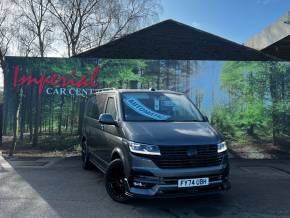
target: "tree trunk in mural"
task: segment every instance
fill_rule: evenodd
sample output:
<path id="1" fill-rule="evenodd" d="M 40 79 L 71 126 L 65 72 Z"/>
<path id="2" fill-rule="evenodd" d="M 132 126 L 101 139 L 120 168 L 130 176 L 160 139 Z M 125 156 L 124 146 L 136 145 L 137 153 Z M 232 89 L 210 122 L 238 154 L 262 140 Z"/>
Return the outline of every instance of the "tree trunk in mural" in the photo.
<path id="1" fill-rule="evenodd" d="M 79 113 L 78 128 L 78 135 L 81 136 L 82 132 L 83 123 L 85 103 L 85 98 L 81 98 L 80 101 L 79 109 Z"/>
<path id="2" fill-rule="evenodd" d="M 19 139 L 21 144 L 23 145 L 24 139 L 25 123 L 25 122 L 26 104 L 27 106 L 26 101 L 26 100 L 25 96 L 27 90 L 28 89 L 24 88 L 24 92 L 25 94 L 23 94 L 21 98 L 20 111 L 20 134 Z"/>
<path id="3" fill-rule="evenodd" d="M 53 134 L 53 117 L 54 117 L 52 105 L 53 105 L 53 97 L 50 96 L 49 101 L 49 110 L 50 114 L 49 123 L 49 133 L 52 134 Z"/>
<path id="4" fill-rule="evenodd" d="M 14 153 L 16 148 L 17 138 L 18 121 L 19 115 L 19 107 L 20 106 L 16 105 L 14 117 L 13 124 L 13 138 L 12 145 L 10 149 L 9 156 L 13 156 Z"/>
<path id="5" fill-rule="evenodd" d="M 204 97 L 204 93 L 200 90 L 196 89 L 195 96 L 195 103 L 197 108 L 200 109 L 201 109 L 202 102 Z"/>
<path id="6" fill-rule="evenodd" d="M 42 135 L 42 127 L 43 123 L 42 114 L 42 105 L 44 104 L 42 104 L 45 99 L 41 99 L 43 100 L 39 102 L 39 135 Z"/>
<path id="7" fill-rule="evenodd" d="M 0 125 L 0 149 L 2 146 L 2 139 L 3 133 L 2 135 L 3 125 Z M 3 121 L 3 104 L 0 104 L 0 121 Z"/>
<path id="8" fill-rule="evenodd" d="M 272 128 L 273 144 L 276 145 L 277 143 L 278 130 L 277 126 L 279 125 L 278 121 L 277 106 L 277 102 L 278 98 L 277 93 L 277 83 L 276 79 L 275 72 L 272 71 L 274 67 L 271 67 L 270 78 L 269 82 L 270 84 L 270 92 L 272 100 L 271 114 L 272 116 Z"/>
<path id="9" fill-rule="evenodd" d="M 3 135 L 7 135 L 7 131 L 8 119 L 8 108 L 5 103 L 3 106 L 3 130 L 2 128 Z M 8 101 L 7 97 L 6 96 L 5 91 L 4 93 L 4 102 Z"/>
<path id="10" fill-rule="evenodd" d="M 75 115 L 75 98 L 76 97 L 72 96 L 71 101 L 71 109 L 70 124 L 70 133 L 72 136 L 73 132 L 74 118 L 76 117 L 74 117 Z"/>
<path id="11" fill-rule="evenodd" d="M 160 61 L 158 61 L 158 65 L 157 78 L 157 83 L 156 81 L 157 85 L 157 88 L 159 91 L 160 87 L 160 83 L 161 69 Z"/>
<path id="12" fill-rule="evenodd" d="M 3 135 L 7 135 L 8 118 L 8 105 L 7 107 L 9 99 L 8 97 L 9 93 L 5 88 L 4 89 L 3 96 L 3 100 L 5 103 L 3 106 L 3 119 L 4 117 L 3 122 Z M 4 87 L 7 87 L 6 86 L 6 73 L 3 72 L 4 82 Z"/>
<path id="13" fill-rule="evenodd" d="M 166 76 L 166 89 L 169 89 L 170 83 L 170 68 L 169 63 L 170 62 L 166 61 L 166 68 L 165 72 Z"/>
<path id="14" fill-rule="evenodd" d="M 20 109 L 22 106 L 22 102 L 23 90 L 21 89 L 18 94 L 17 92 L 15 98 L 15 103 L 13 125 L 13 135 L 12 146 L 10 148 L 9 156 L 13 156 L 14 153 L 16 148 L 18 136 L 18 129 L 20 122 Z"/>
<path id="15" fill-rule="evenodd" d="M 62 131 L 61 127 L 62 127 L 63 118 L 62 114 L 63 115 L 64 98 L 63 94 L 61 97 L 60 111 L 59 114 L 58 130 L 58 135 L 61 135 Z"/>
<path id="16" fill-rule="evenodd" d="M 33 87 L 31 87 L 33 86 L 29 87 L 29 95 L 28 100 L 29 98 L 28 114 L 29 114 L 28 118 L 29 134 L 30 132 L 29 137 L 29 142 L 32 143 L 33 143 L 33 117 L 32 112 L 33 106 L 32 101 L 33 103 Z"/>
<path id="17" fill-rule="evenodd" d="M 35 107 L 36 111 L 35 109 L 34 122 L 35 120 L 34 125 L 33 143 L 33 146 L 37 146 L 38 145 L 39 129 L 40 110 L 41 95 L 38 95 L 37 91 L 36 93 L 36 102 Z"/>

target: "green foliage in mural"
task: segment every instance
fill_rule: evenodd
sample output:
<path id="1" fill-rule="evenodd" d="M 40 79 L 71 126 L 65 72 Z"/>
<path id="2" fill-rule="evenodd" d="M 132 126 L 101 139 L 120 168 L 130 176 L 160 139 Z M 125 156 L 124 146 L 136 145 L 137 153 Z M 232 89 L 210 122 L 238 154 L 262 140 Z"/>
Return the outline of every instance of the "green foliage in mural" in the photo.
<path id="1" fill-rule="evenodd" d="M 229 101 L 226 105 L 215 107 L 213 114 L 213 123 L 219 127 L 227 136 L 239 140 L 245 138 L 241 136 L 250 136 L 261 139 L 259 141 L 268 140 L 273 140 L 274 143 L 278 143 L 279 136 L 285 134 L 290 135 L 288 127 L 290 120 L 290 109 L 289 105 L 290 93 L 290 64 L 285 62 L 225 62 L 221 76 L 221 81 L 222 87 L 227 93 L 229 97 Z"/>
<path id="2" fill-rule="evenodd" d="M 100 75 L 98 79 L 99 84 L 103 87 L 127 88 L 131 88 L 130 86 L 130 82 L 133 81 L 142 82 L 142 78 L 141 77 L 140 72 L 145 69 L 146 66 L 145 61 L 141 60 L 123 60 L 105 59 L 107 60 L 102 60 L 100 61 L 100 65 L 102 70 Z"/>

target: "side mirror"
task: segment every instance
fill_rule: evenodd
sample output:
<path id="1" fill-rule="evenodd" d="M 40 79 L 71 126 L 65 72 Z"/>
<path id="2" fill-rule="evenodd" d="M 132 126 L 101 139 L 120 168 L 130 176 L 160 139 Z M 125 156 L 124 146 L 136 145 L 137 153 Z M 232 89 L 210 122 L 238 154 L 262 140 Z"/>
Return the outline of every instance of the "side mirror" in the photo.
<path id="1" fill-rule="evenodd" d="M 100 114 L 99 118 L 99 122 L 102 124 L 111 125 L 115 125 L 117 124 L 114 120 L 111 114 L 109 114 L 103 113 L 105 114 Z"/>
<path id="2" fill-rule="evenodd" d="M 203 118 L 205 122 L 209 122 L 209 120 L 207 116 L 205 115 L 204 114 Z"/>

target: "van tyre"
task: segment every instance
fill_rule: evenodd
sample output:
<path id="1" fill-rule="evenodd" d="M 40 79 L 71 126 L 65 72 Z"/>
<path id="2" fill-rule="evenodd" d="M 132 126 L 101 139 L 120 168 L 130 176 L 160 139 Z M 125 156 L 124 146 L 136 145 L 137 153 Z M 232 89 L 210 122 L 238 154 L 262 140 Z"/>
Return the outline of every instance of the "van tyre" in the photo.
<path id="1" fill-rule="evenodd" d="M 82 162 L 82 168 L 86 170 L 89 170 L 93 168 L 93 164 L 90 162 L 89 158 L 89 154 L 87 144 L 85 140 L 83 141 L 82 142 L 82 148 L 81 152 Z"/>
<path id="2" fill-rule="evenodd" d="M 113 200 L 122 203 L 126 203 L 132 198 L 126 194 L 126 184 L 124 170 L 123 164 L 121 160 L 119 159 L 114 159 L 109 165 L 106 172 L 105 177 L 105 182 L 106 190 L 109 195 Z"/>

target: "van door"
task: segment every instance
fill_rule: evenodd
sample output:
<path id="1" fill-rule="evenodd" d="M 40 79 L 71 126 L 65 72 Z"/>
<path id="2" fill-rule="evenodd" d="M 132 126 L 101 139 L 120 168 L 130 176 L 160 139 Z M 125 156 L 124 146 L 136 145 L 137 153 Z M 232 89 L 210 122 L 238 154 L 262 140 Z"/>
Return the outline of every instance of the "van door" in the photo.
<path id="1" fill-rule="evenodd" d="M 100 149 L 105 140 L 103 132 L 103 125 L 99 123 L 99 115 L 104 112 L 104 107 L 106 102 L 107 96 L 108 95 L 102 94 L 97 94 L 93 101 L 91 106 L 92 108 L 89 125 L 90 131 L 89 144 L 90 142 L 91 148 L 91 153 L 93 154 L 93 158 L 100 164 L 103 165 L 103 158 Z"/>
<path id="2" fill-rule="evenodd" d="M 106 143 L 104 144 L 102 148 L 103 151 L 103 155 L 106 161 L 109 162 L 111 161 L 111 157 L 112 151 L 120 142 L 119 132 L 119 128 L 117 126 L 113 125 L 104 125 L 105 139 Z M 109 95 L 107 101 L 106 106 L 105 113 L 111 114 L 114 120 L 117 121 L 118 121 L 118 111 L 116 105 L 116 99 L 115 95 Z"/>

